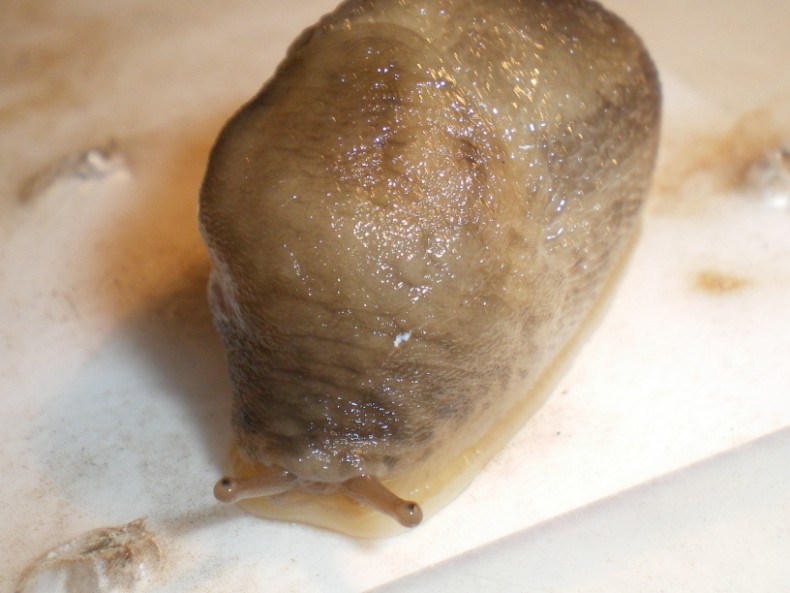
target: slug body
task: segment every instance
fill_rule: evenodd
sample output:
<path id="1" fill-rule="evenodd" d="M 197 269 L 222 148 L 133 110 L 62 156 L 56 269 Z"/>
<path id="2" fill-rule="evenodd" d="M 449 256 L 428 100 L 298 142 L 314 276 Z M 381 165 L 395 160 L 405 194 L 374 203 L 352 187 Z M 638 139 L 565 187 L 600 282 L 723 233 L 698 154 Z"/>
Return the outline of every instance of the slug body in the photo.
<path id="1" fill-rule="evenodd" d="M 427 492 L 422 480 L 460 457 L 529 397 L 532 387 L 578 328 L 633 234 L 653 169 L 658 137 L 660 93 L 655 69 L 638 38 L 622 22 L 593 2 L 520 0 L 356 0 L 343 4 L 295 41 L 272 81 L 225 126 L 212 152 L 201 195 L 199 224 L 211 257 L 210 305 L 225 347 L 234 388 L 233 428 L 238 452 L 235 477 L 217 485 L 220 499 L 299 492 L 320 498 L 334 492 L 384 510 L 406 525 L 420 521 L 397 515 L 414 504 L 396 497 L 393 511 L 378 496 L 356 492 L 369 479 L 386 494 L 407 483 L 401 495 L 419 498 Z"/>

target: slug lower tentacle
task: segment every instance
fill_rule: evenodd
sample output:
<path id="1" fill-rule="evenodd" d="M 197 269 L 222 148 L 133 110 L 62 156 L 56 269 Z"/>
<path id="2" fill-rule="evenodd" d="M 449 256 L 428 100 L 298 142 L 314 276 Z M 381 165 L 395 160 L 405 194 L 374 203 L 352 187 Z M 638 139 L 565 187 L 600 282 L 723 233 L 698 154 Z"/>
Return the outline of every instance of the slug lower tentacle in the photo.
<path id="1" fill-rule="evenodd" d="M 382 533 L 371 506 L 409 526 L 461 488 L 514 430 L 514 420 L 535 411 L 545 395 L 537 387 L 578 332 L 633 237 L 656 158 L 661 97 L 656 71 L 640 40 L 622 21 L 592 1 L 577 0 L 349 0 L 298 38 L 272 80 L 226 124 L 212 152 L 200 197 L 200 227 L 211 257 L 210 306 L 225 348 L 234 389 L 232 476 L 216 487 L 220 500 L 236 500 L 256 514 L 310 522 L 357 534 Z"/>

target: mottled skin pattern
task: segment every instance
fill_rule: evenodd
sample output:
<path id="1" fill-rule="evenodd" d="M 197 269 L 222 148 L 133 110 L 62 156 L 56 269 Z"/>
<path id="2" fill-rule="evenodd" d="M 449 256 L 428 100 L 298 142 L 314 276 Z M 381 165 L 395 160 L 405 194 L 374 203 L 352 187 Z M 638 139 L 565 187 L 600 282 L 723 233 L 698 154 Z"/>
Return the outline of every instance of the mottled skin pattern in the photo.
<path id="1" fill-rule="evenodd" d="M 367 473 L 386 480 L 427 462 L 459 453 L 517 403 L 578 326 L 634 229 L 656 157 L 660 96 L 655 70 L 639 40 L 621 21 L 592 2 L 516 0 L 368 1 L 347 2 L 297 39 L 273 80 L 226 125 L 213 151 L 201 195 L 199 222 L 212 258 L 211 305 L 227 354 L 235 391 L 233 424 L 238 446 L 250 460 L 287 469 L 303 480 L 332 483 Z"/>

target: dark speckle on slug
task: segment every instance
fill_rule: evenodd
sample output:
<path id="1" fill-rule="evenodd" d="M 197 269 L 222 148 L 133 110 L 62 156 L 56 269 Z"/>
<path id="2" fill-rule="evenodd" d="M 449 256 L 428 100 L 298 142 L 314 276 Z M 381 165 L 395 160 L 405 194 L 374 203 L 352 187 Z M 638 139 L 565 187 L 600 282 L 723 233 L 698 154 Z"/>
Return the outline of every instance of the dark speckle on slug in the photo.
<path id="1" fill-rule="evenodd" d="M 658 138 L 660 94 L 655 68 L 639 39 L 623 22 L 594 2 L 521 0 L 349 0 L 300 37 L 265 88 L 226 124 L 212 152 L 200 198 L 200 226 L 212 260 L 211 305 L 224 344 L 233 383 L 235 445 L 246 475 L 233 482 L 235 494 L 277 491 L 335 492 L 384 512 L 411 527 L 422 515 L 407 512 L 442 486 L 416 481 L 441 474 L 532 395 L 534 385 L 580 326 L 633 234 L 652 174 Z M 408 483 L 413 502 L 392 495 L 400 483 Z"/>

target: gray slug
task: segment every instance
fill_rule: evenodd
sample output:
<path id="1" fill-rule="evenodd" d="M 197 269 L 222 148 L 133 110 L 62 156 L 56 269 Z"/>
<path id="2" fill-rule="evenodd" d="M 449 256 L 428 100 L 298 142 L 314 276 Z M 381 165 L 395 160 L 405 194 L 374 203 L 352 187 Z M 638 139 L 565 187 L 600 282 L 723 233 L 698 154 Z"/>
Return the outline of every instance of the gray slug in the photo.
<path id="1" fill-rule="evenodd" d="M 211 258 L 210 306 L 227 355 L 234 391 L 232 420 L 236 450 L 231 476 L 218 481 L 214 495 L 226 502 L 249 498 L 254 512 L 363 534 L 365 526 L 345 527 L 336 516 L 376 509 L 410 527 L 420 522 L 423 504 L 465 465 L 459 461 L 530 397 L 538 380 L 579 327 L 634 233 L 655 162 L 660 114 L 660 93 L 656 70 L 638 37 L 620 20 L 592 1 L 576 0 L 350 0 L 297 38 L 271 81 L 225 125 L 211 154 L 200 198 L 200 227 Z M 313 518 L 306 506 L 334 500 L 326 518 Z"/>

